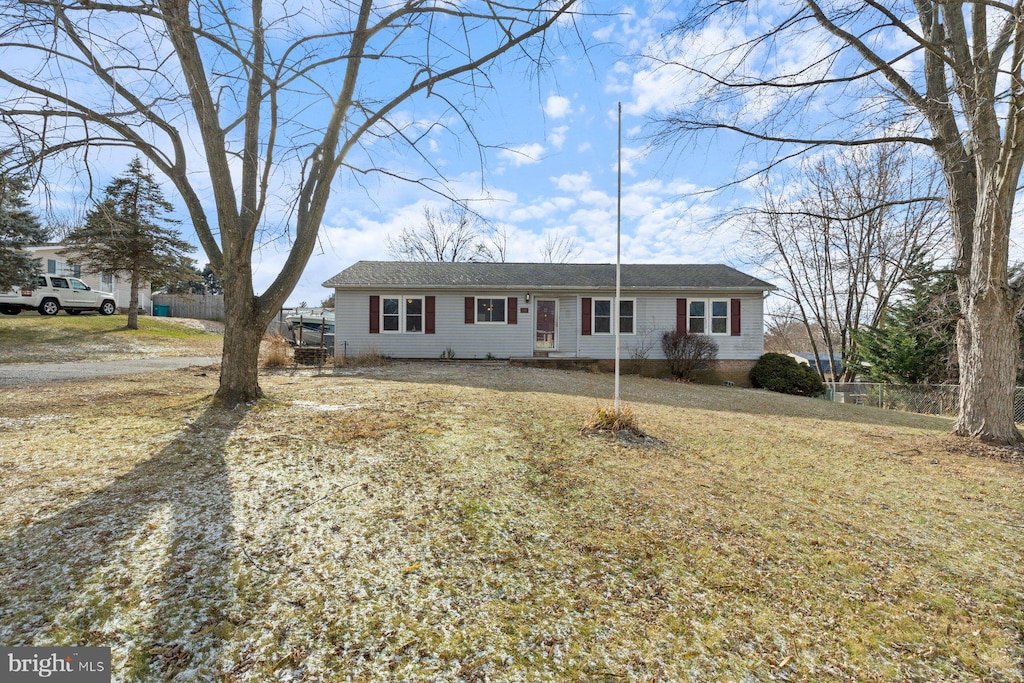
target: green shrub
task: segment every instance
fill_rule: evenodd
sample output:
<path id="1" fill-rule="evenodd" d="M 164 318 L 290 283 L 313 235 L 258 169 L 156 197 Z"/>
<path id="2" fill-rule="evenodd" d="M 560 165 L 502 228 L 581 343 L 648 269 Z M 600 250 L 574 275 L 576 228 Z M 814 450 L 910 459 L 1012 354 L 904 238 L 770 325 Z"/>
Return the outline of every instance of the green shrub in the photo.
<path id="1" fill-rule="evenodd" d="M 752 385 L 757 388 L 762 388 L 772 391 L 802 396 L 816 396 L 824 393 L 824 385 L 818 373 L 808 365 L 801 364 L 789 355 L 774 353 L 766 353 L 760 357 L 749 375 Z"/>

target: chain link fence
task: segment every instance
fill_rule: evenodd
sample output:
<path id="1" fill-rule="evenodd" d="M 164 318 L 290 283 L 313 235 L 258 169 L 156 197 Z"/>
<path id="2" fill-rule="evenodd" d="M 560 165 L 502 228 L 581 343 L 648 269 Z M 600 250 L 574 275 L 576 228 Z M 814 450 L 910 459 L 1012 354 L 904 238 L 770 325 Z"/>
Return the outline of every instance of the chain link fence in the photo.
<path id="1" fill-rule="evenodd" d="M 955 417 L 958 407 L 960 389 L 958 385 L 932 385 L 924 384 L 908 385 L 865 383 L 827 383 L 825 397 L 836 402 L 864 405 L 907 412 Z M 1014 394 L 1014 420 L 1019 423 L 1024 422 L 1024 387 L 1016 387 Z"/>

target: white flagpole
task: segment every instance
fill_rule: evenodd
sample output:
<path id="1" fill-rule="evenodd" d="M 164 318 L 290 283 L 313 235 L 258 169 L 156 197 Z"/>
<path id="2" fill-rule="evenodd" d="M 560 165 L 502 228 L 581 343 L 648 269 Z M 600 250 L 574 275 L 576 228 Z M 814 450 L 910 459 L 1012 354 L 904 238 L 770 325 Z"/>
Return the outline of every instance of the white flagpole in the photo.
<path id="1" fill-rule="evenodd" d="M 618 102 L 618 136 L 617 191 L 617 247 L 616 270 L 616 290 L 612 315 L 612 320 L 615 327 L 615 355 L 614 378 L 614 409 L 617 417 L 620 412 L 620 326 L 621 314 L 620 307 L 621 285 L 621 174 L 622 170 L 621 163 L 621 125 L 622 121 L 621 112 L 621 102 Z"/>

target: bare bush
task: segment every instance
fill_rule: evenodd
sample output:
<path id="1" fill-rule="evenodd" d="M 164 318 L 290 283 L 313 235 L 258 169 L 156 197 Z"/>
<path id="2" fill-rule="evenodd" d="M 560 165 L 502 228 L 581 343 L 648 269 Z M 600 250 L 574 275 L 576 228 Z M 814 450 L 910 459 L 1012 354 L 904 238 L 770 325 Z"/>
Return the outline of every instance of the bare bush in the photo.
<path id="1" fill-rule="evenodd" d="M 675 330 L 663 332 L 661 341 L 663 352 L 669 363 L 671 374 L 678 379 L 690 380 L 694 372 L 708 368 L 711 361 L 717 359 L 718 345 L 709 336 L 702 334 L 690 334 L 683 331 Z"/>
<path id="2" fill-rule="evenodd" d="M 335 363 L 340 366 L 361 367 L 378 367 L 387 364 L 388 357 L 379 353 L 375 347 L 371 347 L 368 351 L 351 357 L 341 359 Z"/>
<path id="3" fill-rule="evenodd" d="M 286 367 L 292 364 L 292 349 L 290 344 L 279 334 L 267 334 L 264 338 L 261 350 L 261 363 L 264 368 L 279 368 Z"/>
<path id="4" fill-rule="evenodd" d="M 629 356 L 632 362 L 632 371 L 638 375 L 642 375 L 645 366 L 655 345 L 655 330 L 652 324 L 643 324 L 637 330 L 633 343 L 628 350 Z"/>

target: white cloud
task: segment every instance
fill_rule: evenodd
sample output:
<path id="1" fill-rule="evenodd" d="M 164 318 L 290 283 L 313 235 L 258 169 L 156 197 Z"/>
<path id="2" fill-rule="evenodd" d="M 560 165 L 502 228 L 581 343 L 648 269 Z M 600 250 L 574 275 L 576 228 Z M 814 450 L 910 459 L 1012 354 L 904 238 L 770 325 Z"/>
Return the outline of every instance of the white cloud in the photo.
<path id="1" fill-rule="evenodd" d="M 512 162 L 516 167 L 537 163 L 541 161 L 541 157 L 546 150 L 544 146 L 538 143 L 531 143 L 519 146 L 503 149 L 498 152 L 499 158 Z"/>
<path id="2" fill-rule="evenodd" d="M 645 157 L 645 153 L 643 149 L 639 148 L 624 147 L 622 149 L 622 173 L 625 175 L 636 175 L 635 163 Z M 611 171 L 615 172 L 618 167 L 618 160 L 609 167 Z"/>
<path id="3" fill-rule="evenodd" d="M 569 126 L 559 126 L 554 128 L 549 132 L 548 139 L 549 141 L 556 150 L 561 150 L 565 142 L 569 128 Z"/>
<path id="4" fill-rule="evenodd" d="M 552 95 L 547 98 L 544 108 L 545 115 L 555 119 L 564 117 L 572 113 L 571 103 L 568 98 L 556 95 Z"/>
<path id="5" fill-rule="evenodd" d="M 610 22 L 603 27 L 592 32 L 592 36 L 599 41 L 605 41 L 609 39 L 615 30 L 616 27 L 614 23 Z"/>
<path id="6" fill-rule="evenodd" d="M 555 185 L 559 190 L 573 192 L 580 192 L 590 187 L 592 179 L 589 173 L 584 172 L 579 174 L 564 174 L 560 176 L 551 178 Z"/>
<path id="7" fill-rule="evenodd" d="M 572 198 L 557 197 L 550 199 L 533 203 L 513 209 L 508 216 L 508 220 L 516 224 L 546 219 L 569 210 L 577 203 Z"/>

